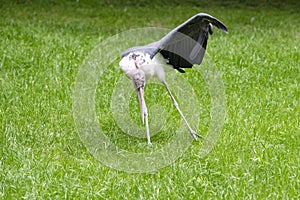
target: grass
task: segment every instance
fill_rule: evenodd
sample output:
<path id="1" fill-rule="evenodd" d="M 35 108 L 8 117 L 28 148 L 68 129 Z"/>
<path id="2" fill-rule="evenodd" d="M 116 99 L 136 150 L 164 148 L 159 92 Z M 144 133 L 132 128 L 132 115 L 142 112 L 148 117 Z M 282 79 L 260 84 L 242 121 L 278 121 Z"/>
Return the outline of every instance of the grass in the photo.
<path id="1" fill-rule="evenodd" d="M 0 20 L 0 138 L 0 199 L 199 199 L 300 199 L 300 129 L 299 116 L 300 52 L 299 4 L 294 2 L 290 4 L 280 3 L 262 6 L 229 3 L 225 4 L 206 4 L 202 7 L 189 4 L 181 6 L 156 6 L 155 11 L 146 5 L 141 7 L 110 5 L 106 7 L 95 4 L 70 2 L 60 4 L 50 0 L 46 3 L 22 2 L 17 3 L 6 2 L 0 6 L 1 11 Z M 172 28 L 197 12 L 207 12 L 222 20 L 229 28 L 229 35 L 216 31 L 209 41 L 208 52 L 222 74 L 222 79 L 225 87 L 227 116 L 221 136 L 211 153 L 204 157 L 200 157 L 201 142 L 193 142 L 187 151 L 171 165 L 163 168 L 154 173 L 130 174 L 105 166 L 89 153 L 80 138 L 73 119 L 72 109 L 75 81 L 80 67 L 84 60 L 96 45 L 113 35 L 132 28 L 143 27 L 161 27 Z M 146 140 L 133 138 L 122 134 L 116 126 L 109 109 L 111 91 L 99 85 L 97 91 L 97 114 L 104 130 L 114 132 L 109 137 L 122 147 L 142 152 Z M 205 133 L 209 123 L 209 95 L 201 76 L 193 77 L 193 69 L 184 75 L 194 89 L 201 104 L 201 121 L 198 129 Z M 161 104 L 169 112 L 174 113 L 166 96 L 152 96 L 149 92 L 145 94 L 148 102 L 158 97 L 153 104 Z M 131 104 L 133 118 L 139 123 L 139 110 L 133 96 Z M 108 86 L 114 86 L 116 78 L 111 72 L 105 71 Z M 177 127 L 179 118 L 171 116 L 166 119 L 171 128 Z M 162 136 L 158 134 L 152 139 L 159 144 L 165 144 Z M 159 93 L 161 88 L 149 85 L 148 91 L 157 89 Z M 124 76 L 121 71 L 114 70 L 118 77 Z M 100 109 L 107 106 L 107 110 Z"/>

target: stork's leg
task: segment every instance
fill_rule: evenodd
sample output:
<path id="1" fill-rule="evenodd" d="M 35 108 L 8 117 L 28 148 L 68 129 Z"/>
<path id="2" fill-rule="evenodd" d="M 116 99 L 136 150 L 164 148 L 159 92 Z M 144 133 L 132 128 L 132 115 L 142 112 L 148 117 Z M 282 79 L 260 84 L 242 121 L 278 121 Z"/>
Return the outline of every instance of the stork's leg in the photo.
<path id="1" fill-rule="evenodd" d="M 178 105 L 178 104 L 172 94 L 166 82 L 166 81 L 161 82 L 163 83 L 167 90 L 172 100 L 175 107 L 181 116 L 188 128 L 192 137 L 195 139 L 200 138 L 202 138 L 202 136 L 197 134 L 190 126 L 185 117 L 181 111 Z"/>

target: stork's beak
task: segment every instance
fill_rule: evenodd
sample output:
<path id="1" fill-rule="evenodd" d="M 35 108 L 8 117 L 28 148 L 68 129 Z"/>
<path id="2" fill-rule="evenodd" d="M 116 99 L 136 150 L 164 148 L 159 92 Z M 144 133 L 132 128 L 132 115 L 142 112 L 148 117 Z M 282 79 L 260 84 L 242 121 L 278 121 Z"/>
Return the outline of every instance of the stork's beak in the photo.
<path id="1" fill-rule="evenodd" d="M 137 70 L 132 74 L 132 78 L 134 86 L 135 87 L 139 102 L 140 106 L 140 108 L 142 116 L 142 121 L 144 124 L 145 115 L 147 115 L 146 105 L 144 99 L 144 87 L 146 82 L 145 77 L 145 75 L 143 71 L 141 70 Z"/>
<path id="2" fill-rule="evenodd" d="M 140 107 L 140 108 L 142 119 L 143 124 L 144 124 L 145 112 L 145 107 L 146 109 L 144 98 L 144 87 L 139 87 L 141 88 L 136 89 L 136 92 L 137 94 Z"/>

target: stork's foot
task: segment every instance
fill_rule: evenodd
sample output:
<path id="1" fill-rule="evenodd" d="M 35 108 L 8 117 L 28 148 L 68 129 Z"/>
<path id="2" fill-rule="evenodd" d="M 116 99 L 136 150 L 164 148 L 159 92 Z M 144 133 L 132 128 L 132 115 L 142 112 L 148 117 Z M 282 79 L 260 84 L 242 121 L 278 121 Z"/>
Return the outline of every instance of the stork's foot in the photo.
<path id="1" fill-rule="evenodd" d="M 197 134 L 195 131 L 191 130 L 190 133 L 192 137 L 196 140 L 199 138 L 203 138 L 203 136 Z"/>

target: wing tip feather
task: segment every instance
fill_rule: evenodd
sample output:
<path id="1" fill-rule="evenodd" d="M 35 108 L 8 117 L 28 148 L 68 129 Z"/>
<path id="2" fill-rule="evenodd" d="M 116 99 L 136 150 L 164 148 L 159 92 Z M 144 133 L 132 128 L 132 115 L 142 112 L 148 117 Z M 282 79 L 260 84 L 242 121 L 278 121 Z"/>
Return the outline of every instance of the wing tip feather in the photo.
<path id="1" fill-rule="evenodd" d="M 212 20 L 212 22 L 211 23 L 219 29 L 223 31 L 227 34 L 229 33 L 229 32 L 226 26 L 218 19 L 206 13 L 199 13 L 194 16 L 195 17 L 202 17 L 202 18 L 204 17 L 210 19 L 208 20 Z"/>

